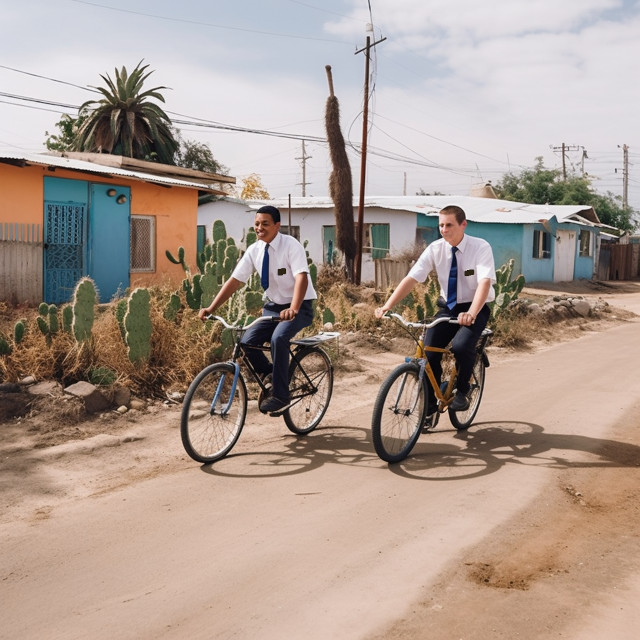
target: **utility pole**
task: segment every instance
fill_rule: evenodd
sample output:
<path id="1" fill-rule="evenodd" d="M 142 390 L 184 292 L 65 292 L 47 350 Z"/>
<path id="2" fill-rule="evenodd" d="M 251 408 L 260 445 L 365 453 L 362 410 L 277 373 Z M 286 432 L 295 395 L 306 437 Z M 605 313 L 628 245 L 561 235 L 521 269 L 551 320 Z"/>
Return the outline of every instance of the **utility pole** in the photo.
<path id="1" fill-rule="evenodd" d="M 364 208 L 367 146 L 368 120 L 369 82 L 370 49 L 383 42 L 386 38 L 371 43 L 371 36 L 367 34 L 365 47 L 355 52 L 356 55 L 364 51 L 365 53 L 365 72 L 364 95 L 363 118 L 363 127 L 361 151 L 361 168 L 359 198 L 356 255 L 354 269 L 354 284 L 360 285 L 361 281 L 362 252 L 363 246 L 364 224 Z M 367 32 L 372 34 L 373 30 L 372 24 L 367 24 Z"/>
<path id="2" fill-rule="evenodd" d="M 305 141 L 302 139 L 302 156 L 295 159 L 301 161 L 302 171 L 302 183 L 298 183 L 302 185 L 302 197 L 306 197 L 306 188 L 307 184 L 311 184 L 306 182 L 306 161 L 313 157 L 306 155 L 305 145 Z"/>
<path id="3" fill-rule="evenodd" d="M 629 147 L 625 144 L 622 145 L 623 155 L 623 197 L 622 202 L 623 210 L 627 210 L 628 206 L 628 153 Z M 620 148 L 620 145 L 617 146 Z"/>
<path id="4" fill-rule="evenodd" d="M 562 164 L 563 180 L 567 180 L 566 161 L 566 153 L 569 151 L 578 151 L 581 147 L 577 145 L 567 145 L 563 142 L 560 147 L 554 146 L 551 147 L 553 151 L 561 150 L 562 156 Z"/>

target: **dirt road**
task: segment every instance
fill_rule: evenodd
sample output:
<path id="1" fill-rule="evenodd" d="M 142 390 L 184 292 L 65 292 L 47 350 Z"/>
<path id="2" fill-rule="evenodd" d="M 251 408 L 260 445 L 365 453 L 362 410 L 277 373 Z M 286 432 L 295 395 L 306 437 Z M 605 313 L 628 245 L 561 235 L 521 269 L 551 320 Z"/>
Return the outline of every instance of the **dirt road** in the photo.
<path id="1" fill-rule="evenodd" d="M 640 593 L 640 376 L 640 323 L 631 321 L 526 355 L 494 357 L 477 423 L 466 433 L 457 434 L 444 416 L 435 433 L 422 436 L 409 460 L 391 467 L 375 457 L 368 429 L 373 401 L 381 380 L 401 359 L 398 354 L 357 351 L 361 366 L 340 374 L 328 414 L 318 430 L 299 440 L 288 433 L 282 421 L 263 417 L 254 409 L 233 455 L 210 467 L 200 467 L 183 454 L 177 429 L 177 407 L 118 433 L 34 451 L 4 451 L 0 471 L 3 510 L 0 516 L 0 638 L 129 639 L 235 638 L 244 639 L 485 638 L 636 639 L 640 621 L 637 604 Z M 619 303 L 640 313 L 640 296 L 626 296 Z"/>

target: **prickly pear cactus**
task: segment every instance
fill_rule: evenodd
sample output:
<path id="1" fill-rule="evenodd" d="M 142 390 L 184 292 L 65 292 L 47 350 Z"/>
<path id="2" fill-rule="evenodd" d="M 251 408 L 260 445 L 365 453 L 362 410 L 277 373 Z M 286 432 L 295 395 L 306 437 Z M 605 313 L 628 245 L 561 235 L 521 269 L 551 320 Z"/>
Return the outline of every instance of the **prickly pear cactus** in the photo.
<path id="1" fill-rule="evenodd" d="M 37 325 L 42 334 L 46 336 L 48 344 L 50 343 L 53 335 L 57 333 L 59 329 L 58 314 L 58 310 L 55 304 L 48 305 L 47 303 L 43 302 L 39 305 L 38 310 L 40 315 L 36 318 Z"/>
<path id="2" fill-rule="evenodd" d="M 72 330 L 75 338 L 78 343 L 84 342 L 90 339 L 94 320 L 94 311 L 97 300 L 97 296 L 95 286 L 93 282 L 90 278 L 82 278 L 76 286 L 73 298 L 73 319 Z"/>
<path id="3" fill-rule="evenodd" d="M 165 254 L 169 261 L 174 264 L 178 264 L 182 266 L 183 270 L 188 273 L 189 272 L 189 268 L 185 261 L 185 250 L 182 246 L 178 248 L 178 258 L 174 257 L 169 250 L 166 250 Z"/>
<path id="4" fill-rule="evenodd" d="M 72 333 L 73 317 L 73 307 L 70 305 L 66 305 L 62 310 L 63 331 L 67 333 Z"/>
<path id="5" fill-rule="evenodd" d="M 151 345 L 152 325 L 150 317 L 150 295 L 148 289 L 138 288 L 131 293 L 128 302 L 128 308 L 124 319 L 125 333 L 125 339 L 128 349 L 128 355 L 131 362 L 137 363 L 149 360 L 151 352 Z"/>
<path id="6" fill-rule="evenodd" d="M 165 319 L 171 322 L 175 322 L 182 307 L 181 301 L 179 295 L 176 293 L 172 293 L 170 297 L 168 302 L 165 308 L 163 315 Z"/>
<path id="7" fill-rule="evenodd" d="M 508 262 L 496 270 L 496 282 L 494 285 L 496 296 L 491 306 L 491 317 L 495 319 L 519 296 L 525 284 L 525 277 L 521 274 L 512 280 L 512 276 L 515 262 L 512 258 Z"/>

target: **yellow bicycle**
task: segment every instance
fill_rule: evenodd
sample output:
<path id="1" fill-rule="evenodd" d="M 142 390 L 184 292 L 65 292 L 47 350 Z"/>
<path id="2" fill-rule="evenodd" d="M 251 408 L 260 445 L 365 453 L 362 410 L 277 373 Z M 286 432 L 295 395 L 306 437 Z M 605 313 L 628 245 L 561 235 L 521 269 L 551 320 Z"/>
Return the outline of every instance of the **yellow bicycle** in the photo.
<path id="1" fill-rule="evenodd" d="M 421 337 L 426 330 L 443 322 L 457 323 L 456 319 L 438 318 L 429 323 L 406 321 L 401 315 L 393 313 L 384 316 L 400 323 L 417 344 L 415 356 L 405 358 L 405 362 L 394 369 L 381 386 L 374 405 L 371 427 L 373 443 L 377 454 L 381 459 L 391 463 L 399 462 L 408 456 L 418 439 L 420 433 L 435 428 L 441 414 L 447 411 L 455 395 L 458 375 L 455 359 L 450 349 L 425 346 Z M 490 329 L 484 329 L 476 348 L 476 356 L 470 381 L 469 406 L 465 411 L 448 411 L 451 423 L 457 430 L 465 430 L 470 427 L 478 411 L 485 383 L 485 370 L 489 365 L 486 347 L 493 333 Z M 442 353 L 443 380 L 437 381 L 426 356 L 426 351 Z M 428 383 L 432 387 L 437 403 L 437 411 L 427 416 Z"/>

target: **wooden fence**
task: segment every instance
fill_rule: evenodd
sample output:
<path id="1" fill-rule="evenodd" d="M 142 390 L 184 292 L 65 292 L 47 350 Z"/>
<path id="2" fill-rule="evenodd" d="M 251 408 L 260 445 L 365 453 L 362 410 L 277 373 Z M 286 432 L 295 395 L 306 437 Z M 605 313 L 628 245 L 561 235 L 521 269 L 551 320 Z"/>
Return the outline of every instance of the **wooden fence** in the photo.
<path id="1" fill-rule="evenodd" d="M 33 224 L 29 225 L 20 223 L 0 223 L 0 301 L 4 301 L 13 305 L 22 304 L 38 305 L 43 299 L 43 243 L 41 235 L 41 225 Z"/>
<path id="2" fill-rule="evenodd" d="M 414 261 L 406 260 L 399 260 L 385 258 L 385 259 L 374 259 L 375 269 L 375 286 L 377 291 L 384 291 L 391 287 L 395 288 L 407 274 Z"/>

